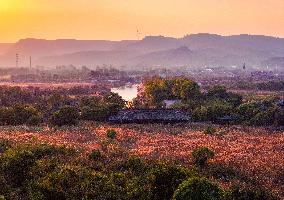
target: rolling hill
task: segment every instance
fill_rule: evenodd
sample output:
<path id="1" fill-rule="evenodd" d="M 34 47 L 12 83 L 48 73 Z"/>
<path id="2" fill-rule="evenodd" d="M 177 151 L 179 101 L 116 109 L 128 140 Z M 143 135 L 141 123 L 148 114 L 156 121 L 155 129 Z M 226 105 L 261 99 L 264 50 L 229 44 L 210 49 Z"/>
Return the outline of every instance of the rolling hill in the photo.
<path id="1" fill-rule="evenodd" d="M 189 66 L 203 66 L 205 65 L 213 67 L 238 65 L 244 62 L 251 66 L 262 68 L 265 62 L 272 58 L 284 56 L 284 38 L 256 35 L 242 35 L 224 36 L 213 34 L 201 33 L 188 35 L 182 38 L 178 38 L 159 36 L 148 36 L 141 40 L 117 41 L 93 40 L 68 40 L 64 39 L 58 40 L 28 39 L 19 40 L 18 42 L 9 46 L 0 58 L 0 66 L 14 65 L 15 61 L 15 54 L 19 52 L 22 65 L 27 65 L 29 56 L 32 56 L 35 65 L 44 65 L 49 66 L 73 64 L 78 65 L 94 66 L 98 65 L 127 66 L 131 67 L 140 66 L 164 66 L 173 67 L 182 65 Z"/>

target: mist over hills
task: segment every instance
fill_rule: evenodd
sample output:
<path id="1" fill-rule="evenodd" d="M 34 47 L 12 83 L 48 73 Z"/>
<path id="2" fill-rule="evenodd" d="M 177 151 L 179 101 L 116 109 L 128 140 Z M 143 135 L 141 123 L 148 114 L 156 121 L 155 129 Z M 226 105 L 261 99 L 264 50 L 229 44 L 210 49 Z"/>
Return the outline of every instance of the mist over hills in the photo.
<path id="1" fill-rule="evenodd" d="M 116 41 L 98 40 L 70 40 L 66 39 L 56 40 L 30 39 L 23 39 L 14 44 L 5 45 L 0 43 L 0 66 L 15 66 L 15 53 L 20 54 L 20 64 L 27 67 L 29 56 L 32 56 L 34 65 L 48 66 L 65 65 L 73 64 L 74 65 L 85 65 L 89 67 L 95 67 L 99 65 L 111 65 L 115 67 L 125 66 L 134 67 L 164 66 L 169 67 L 181 66 L 196 67 L 208 66 L 212 67 L 241 65 L 244 62 L 253 67 L 263 68 L 267 65 L 276 66 L 283 68 L 284 46 L 284 38 L 279 38 L 267 36 L 253 35 L 244 35 L 224 36 L 213 34 L 201 33 L 203 34 L 194 34 L 188 35 L 182 38 L 176 38 L 160 36 L 148 36 L 141 40 Z"/>
<path id="2" fill-rule="evenodd" d="M 0 43 L 0 55 L 6 53 L 9 49 L 10 48 L 15 44 L 12 43 Z"/>

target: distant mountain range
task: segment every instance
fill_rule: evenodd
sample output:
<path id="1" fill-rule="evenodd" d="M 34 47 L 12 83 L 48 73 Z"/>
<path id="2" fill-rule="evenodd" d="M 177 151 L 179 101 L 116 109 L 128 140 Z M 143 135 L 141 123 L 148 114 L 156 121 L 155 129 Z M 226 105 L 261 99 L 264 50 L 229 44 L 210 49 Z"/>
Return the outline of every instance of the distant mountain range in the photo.
<path id="1" fill-rule="evenodd" d="M 20 54 L 20 65 L 28 65 L 29 56 L 32 56 L 34 65 L 46 66 L 67 65 L 71 64 L 76 65 L 85 65 L 89 67 L 95 67 L 99 65 L 111 65 L 115 67 L 123 66 L 130 67 L 141 67 L 162 66 L 171 67 L 182 66 L 195 67 L 208 66 L 212 67 L 227 66 L 236 66 L 241 65 L 245 62 L 248 66 L 263 68 L 268 66 L 284 68 L 283 57 L 284 59 L 284 38 L 277 38 L 268 36 L 252 35 L 244 35 L 224 36 L 213 34 L 202 33 L 188 35 L 182 38 L 176 38 L 160 36 L 148 36 L 141 40 L 110 41 L 96 40 L 70 40 L 66 39 L 56 40 L 30 39 L 23 39 L 14 44 L 0 44 L 0 66 L 15 66 L 15 53 Z"/>

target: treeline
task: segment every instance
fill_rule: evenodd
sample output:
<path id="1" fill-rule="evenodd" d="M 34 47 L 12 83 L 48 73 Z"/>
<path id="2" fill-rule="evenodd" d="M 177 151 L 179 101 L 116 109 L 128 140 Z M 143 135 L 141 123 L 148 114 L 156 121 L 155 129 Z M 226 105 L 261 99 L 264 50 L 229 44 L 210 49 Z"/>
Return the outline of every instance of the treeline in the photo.
<path id="1" fill-rule="evenodd" d="M 33 145 L 29 144 L 21 145 L 15 145 L 5 141 L 1 141 L 0 146 L 0 198 L 9 200 L 20 199 L 26 200 L 30 199 L 47 200 L 75 200 L 79 199 L 116 200 L 273 200 L 277 198 L 258 183 L 256 179 L 237 169 L 220 163 L 211 163 L 210 161 L 214 156 L 214 152 L 206 147 L 201 147 L 193 151 L 190 166 L 185 166 L 179 163 L 175 163 L 167 161 L 158 161 L 144 160 L 137 157 L 132 157 L 127 155 L 113 154 L 108 154 L 95 150 L 85 157 L 80 156 L 78 152 L 73 149 L 44 145 Z M 228 185 L 224 188 L 220 183 Z"/>
<path id="2" fill-rule="evenodd" d="M 109 93 L 110 89 L 104 87 L 93 85 L 89 85 L 91 86 L 73 86 L 69 88 L 58 87 L 54 88 L 44 88 L 34 87 L 30 86 L 25 88 L 16 86 L 15 87 L 5 86 L 0 86 L 0 106 L 9 106 L 17 104 L 32 104 L 39 103 L 43 101 L 45 101 L 50 97 L 54 95 L 69 96 L 75 96 L 75 98 L 79 96 L 91 95 Z"/>
<path id="3" fill-rule="evenodd" d="M 97 96 L 92 96 L 88 95 L 92 89 L 83 87 L 76 87 L 68 89 L 64 89 L 62 88 L 54 90 L 42 90 L 31 88 L 24 89 L 19 87 L 0 87 L 0 125 L 37 125 L 41 123 L 46 123 L 59 126 L 66 125 L 73 125 L 77 124 L 78 120 L 91 120 L 102 121 L 107 120 L 108 117 L 121 109 L 125 107 L 125 102 L 121 97 L 116 94 L 108 92 L 103 93 Z"/>
<path id="4" fill-rule="evenodd" d="M 273 91 L 284 91 L 284 81 L 270 81 L 266 82 L 261 82 L 257 83 L 247 82 L 239 82 L 234 86 L 238 89 L 243 89 L 256 90 Z"/>
<path id="5" fill-rule="evenodd" d="M 170 108 L 180 109 L 185 111 L 192 115 L 193 121 L 210 121 L 216 123 L 227 123 L 269 126 L 271 125 L 280 126 L 284 126 L 284 109 L 279 103 L 279 99 L 271 99 L 249 102 L 243 102 L 241 95 L 227 91 L 224 87 L 214 86 L 203 93 L 197 83 L 186 78 L 179 78 L 170 79 L 154 78 L 144 82 L 144 87 L 138 96 L 130 106 L 134 108 L 161 108 L 165 107 L 165 100 L 178 100 Z M 19 125 L 23 124 L 32 125 L 43 123 L 60 126 L 65 125 L 75 125 L 80 120 L 106 121 L 109 117 L 125 107 L 126 103 L 119 95 L 105 91 L 96 96 L 89 95 L 98 88 L 86 87 L 77 87 L 66 89 L 62 88 L 53 90 L 40 90 L 36 88 L 29 88 L 25 89 L 17 87 L 0 87 L 0 125 Z"/>
<path id="6" fill-rule="evenodd" d="M 181 77 L 170 79 L 165 79 L 157 77 L 144 82 L 144 87 L 137 98 L 134 100 L 133 107 L 138 108 L 158 108 L 165 107 L 165 100 L 181 100 L 170 107 L 173 108 L 182 109 L 190 113 L 194 121 L 209 121 L 221 123 L 242 123 L 252 125 L 271 125 L 284 126 L 284 109 L 278 103 L 280 99 L 271 99 L 253 102 L 244 102 L 241 95 L 227 91 L 225 87 L 219 86 L 213 86 L 207 91 L 201 92 L 200 88 L 197 83 L 186 78 Z"/>

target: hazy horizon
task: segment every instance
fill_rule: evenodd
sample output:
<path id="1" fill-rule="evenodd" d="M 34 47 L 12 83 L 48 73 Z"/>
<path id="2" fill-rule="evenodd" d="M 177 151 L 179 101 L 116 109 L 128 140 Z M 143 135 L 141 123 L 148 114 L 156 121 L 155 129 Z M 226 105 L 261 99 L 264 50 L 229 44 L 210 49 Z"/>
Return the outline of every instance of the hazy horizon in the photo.
<path id="1" fill-rule="evenodd" d="M 233 0 L 201 0 L 197 2 L 192 0 L 179 0 L 175 1 L 167 0 L 146 1 L 123 0 L 84 0 L 79 2 L 75 0 L 63 0 L 59 1 L 53 0 L 27 0 L 24 2 L 21 0 L 0 0 L 0 29 L 1 33 L 0 40 L 1 43 L 13 43 L 20 39 L 29 38 L 57 39 L 100 40 L 114 40 L 112 41 L 139 39 L 149 35 L 162 35 L 170 37 L 181 38 L 186 33 L 190 34 L 195 33 L 213 33 L 221 35 L 238 35 L 243 33 L 253 35 L 263 35 L 284 38 L 284 1 L 280 0 L 269 1 L 267 0 L 252 0 L 244 2 Z M 139 32 L 137 35 L 137 28 Z"/>
<path id="2" fill-rule="evenodd" d="M 180 39 L 186 37 L 186 36 L 203 34 L 214 35 L 223 36 L 221 37 L 239 36 L 243 35 L 256 36 L 260 36 L 271 37 L 275 38 L 284 39 L 284 35 L 283 37 L 281 36 L 266 35 L 256 34 L 243 33 L 235 34 L 227 34 L 229 35 L 215 33 L 203 32 L 197 32 L 195 33 L 187 33 L 179 37 L 175 37 L 175 36 L 159 34 L 153 35 L 146 35 L 138 39 L 139 38 L 130 38 L 116 39 L 100 38 L 102 39 L 90 38 L 85 38 L 87 39 L 81 38 L 43 38 L 35 37 L 19 38 L 14 41 L 7 42 L 3 41 L 4 42 L 0 41 L 0 43 L 5 44 L 11 44 L 19 42 L 21 40 L 35 39 L 36 40 L 48 40 L 52 41 L 57 40 L 71 40 L 90 41 L 97 41 L 95 40 L 102 41 L 111 41 L 116 42 L 132 40 L 134 41 L 137 40 L 142 40 L 146 38 L 147 37 L 160 37 L 171 38 Z"/>

